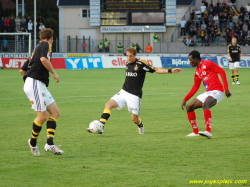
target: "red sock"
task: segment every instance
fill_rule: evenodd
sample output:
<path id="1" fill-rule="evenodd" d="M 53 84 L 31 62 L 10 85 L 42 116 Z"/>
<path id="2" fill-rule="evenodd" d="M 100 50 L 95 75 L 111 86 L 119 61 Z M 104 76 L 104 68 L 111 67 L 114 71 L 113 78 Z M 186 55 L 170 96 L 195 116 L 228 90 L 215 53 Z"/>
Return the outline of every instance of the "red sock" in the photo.
<path id="1" fill-rule="evenodd" d="M 210 132 L 211 134 L 211 120 L 212 116 L 211 115 L 211 111 L 209 110 L 204 110 L 204 116 L 206 127 L 206 131 Z"/>
<path id="2" fill-rule="evenodd" d="M 187 113 L 190 124 L 192 125 L 193 131 L 195 134 L 198 134 L 199 131 L 196 120 L 196 115 L 194 111 L 192 112 Z"/>

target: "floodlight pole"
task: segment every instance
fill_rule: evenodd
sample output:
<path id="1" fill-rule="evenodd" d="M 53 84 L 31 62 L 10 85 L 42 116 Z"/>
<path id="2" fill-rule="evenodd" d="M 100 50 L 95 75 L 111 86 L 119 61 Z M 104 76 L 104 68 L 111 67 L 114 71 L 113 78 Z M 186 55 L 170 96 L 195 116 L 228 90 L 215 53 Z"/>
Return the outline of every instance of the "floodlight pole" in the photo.
<path id="1" fill-rule="evenodd" d="M 22 0 L 22 16 L 24 16 L 24 0 Z"/>
<path id="2" fill-rule="evenodd" d="M 36 46 L 36 0 L 34 0 L 34 49 Z"/>
<path id="3" fill-rule="evenodd" d="M 16 16 L 18 16 L 18 0 L 16 0 Z"/>

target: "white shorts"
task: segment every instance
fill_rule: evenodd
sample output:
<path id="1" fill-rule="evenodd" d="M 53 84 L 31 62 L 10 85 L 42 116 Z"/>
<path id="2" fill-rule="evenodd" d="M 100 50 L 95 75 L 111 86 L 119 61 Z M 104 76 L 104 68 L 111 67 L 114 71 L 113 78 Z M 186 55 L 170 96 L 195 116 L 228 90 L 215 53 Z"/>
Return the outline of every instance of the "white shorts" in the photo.
<path id="1" fill-rule="evenodd" d="M 38 80 L 32 79 L 34 78 L 27 77 L 25 81 L 24 88 L 23 88 L 28 98 L 29 99 L 33 109 L 36 111 L 46 111 L 48 106 L 54 102 L 54 99 L 50 93 L 47 89 L 45 84 L 42 82 Z"/>
<path id="2" fill-rule="evenodd" d="M 203 103 L 204 103 L 208 96 L 212 96 L 213 98 L 217 100 L 217 101 L 216 105 L 217 104 L 223 99 L 224 95 L 224 93 L 220 91 L 216 90 L 212 90 L 214 91 L 209 91 L 199 95 L 198 97 L 197 95 L 197 99 L 201 101 Z"/>
<path id="3" fill-rule="evenodd" d="M 236 68 L 236 67 L 239 68 L 239 62 L 237 61 L 235 62 L 229 62 L 229 69 L 232 70 Z"/>
<path id="4" fill-rule="evenodd" d="M 115 109 L 119 110 L 123 108 L 123 107 L 127 105 L 128 109 L 129 112 L 135 114 L 135 115 L 139 115 L 140 113 L 141 102 L 141 98 L 139 97 L 134 95 L 127 92 L 122 89 L 121 90 L 120 92 L 119 92 L 111 98 L 111 99 L 115 100 L 118 104 L 118 107 Z"/>

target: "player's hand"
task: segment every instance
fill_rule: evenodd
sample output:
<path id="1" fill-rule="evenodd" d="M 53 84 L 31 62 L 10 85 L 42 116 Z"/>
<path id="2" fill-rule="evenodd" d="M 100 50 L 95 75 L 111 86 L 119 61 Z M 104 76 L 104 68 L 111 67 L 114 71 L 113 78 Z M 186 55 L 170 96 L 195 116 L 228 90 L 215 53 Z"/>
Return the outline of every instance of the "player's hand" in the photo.
<path id="1" fill-rule="evenodd" d="M 172 73 L 181 73 L 183 70 L 179 68 L 174 68 L 173 70 L 172 68 Z"/>
<path id="2" fill-rule="evenodd" d="M 185 110 L 186 106 L 186 101 L 183 100 L 181 107 L 182 107 L 182 110 Z M 185 107 L 185 108 L 184 109 L 184 107 Z"/>
<path id="3" fill-rule="evenodd" d="M 230 63 L 232 60 L 232 58 L 230 56 L 229 59 Z"/>
<path id="4" fill-rule="evenodd" d="M 231 91 L 225 91 L 225 93 L 228 99 L 232 94 L 229 92 Z"/>
<path id="5" fill-rule="evenodd" d="M 53 75 L 54 79 L 56 79 L 56 83 L 58 83 L 60 79 L 59 80 L 59 76 L 55 73 Z"/>

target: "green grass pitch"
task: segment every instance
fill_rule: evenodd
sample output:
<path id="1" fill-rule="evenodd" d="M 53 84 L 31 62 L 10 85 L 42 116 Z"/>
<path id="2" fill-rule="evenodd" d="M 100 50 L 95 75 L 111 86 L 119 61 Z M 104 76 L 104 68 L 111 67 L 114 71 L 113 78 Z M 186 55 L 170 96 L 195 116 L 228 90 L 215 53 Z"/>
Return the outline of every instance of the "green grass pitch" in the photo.
<path id="1" fill-rule="evenodd" d="M 112 114 L 105 127 L 104 134 L 100 135 L 87 133 L 86 129 L 92 120 L 99 120 L 104 108 L 105 103 L 116 93 L 121 89 L 125 78 L 125 69 L 69 70 L 56 70 L 60 77 L 60 83 L 55 83 L 51 76 L 49 89 L 56 101 L 61 113 L 58 123 L 55 139 L 55 143 L 61 145 L 65 155 L 58 156 L 43 150 L 46 139 L 46 125 L 45 123 L 38 139 L 41 156 L 36 158 L 31 154 L 27 141 L 30 137 L 32 125 L 35 115 L 23 90 L 23 82 L 18 70 L 0 70 L 0 187 L 43 187 L 47 186 L 54 187 L 114 187 L 171 187 L 204 186 L 205 180 L 216 182 L 211 186 L 250 186 L 250 69 L 240 69 L 240 79 L 241 85 L 231 85 L 230 71 L 225 68 L 232 97 L 223 99 L 218 105 L 212 108 L 212 128 L 213 138 L 209 140 L 203 137 L 186 138 L 186 135 L 192 131 L 185 112 L 181 108 L 182 100 L 193 84 L 194 68 L 188 68 L 179 74 L 169 74 L 163 75 L 147 73 L 143 91 L 141 117 L 145 126 L 145 135 L 139 135 L 137 127 L 132 121 L 126 107 L 119 111 L 113 110 Z M 198 125 L 200 130 L 205 130 L 202 108 L 196 111 Z M 215 183 L 220 180 L 232 180 L 231 185 Z M 202 84 L 196 95 L 204 93 L 205 89 Z M 201 184 L 192 184 L 192 180 L 201 180 Z M 239 180 L 248 181 L 240 184 L 234 184 Z"/>

